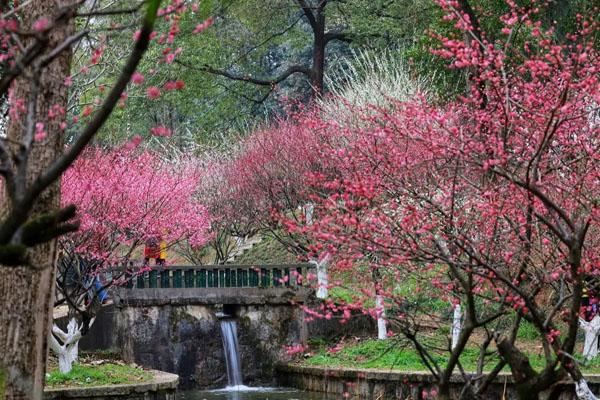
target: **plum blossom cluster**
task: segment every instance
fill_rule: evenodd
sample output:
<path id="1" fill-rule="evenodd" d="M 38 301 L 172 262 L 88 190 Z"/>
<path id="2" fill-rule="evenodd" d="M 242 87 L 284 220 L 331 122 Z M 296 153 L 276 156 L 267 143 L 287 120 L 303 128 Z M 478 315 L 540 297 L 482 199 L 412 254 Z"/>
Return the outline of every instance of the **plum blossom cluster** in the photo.
<path id="1" fill-rule="evenodd" d="M 60 239 L 62 248 L 71 247 L 79 254 L 88 258 L 110 262 L 121 262 L 131 256 L 131 251 L 151 236 L 159 235 L 170 245 L 185 240 L 199 247 L 207 241 L 210 218 L 205 207 L 197 201 L 196 197 L 200 174 L 193 159 L 172 163 L 162 159 L 155 153 L 134 148 L 122 147 L 110 150 L 91 148 L 67 171 L 63 178 L 63 203 L 77 205 L 81 227 L 79 231 Z"/>

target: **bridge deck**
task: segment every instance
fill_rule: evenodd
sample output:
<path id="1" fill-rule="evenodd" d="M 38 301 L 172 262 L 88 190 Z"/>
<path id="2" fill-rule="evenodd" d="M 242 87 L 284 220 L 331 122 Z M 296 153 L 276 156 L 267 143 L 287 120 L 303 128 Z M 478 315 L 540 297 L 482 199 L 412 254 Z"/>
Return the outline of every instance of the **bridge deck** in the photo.
<path id="1" fill-rule="evenodd" d="M 116 288 L 113 292 L 116 304 L 136 307 L 171 305 L 175 306 L 188 305 L 211 305 L 215 304 L 260 305 L 287 305 L 304 303 L 309 292 L 309 288 L 300 288 L 272 287 L 270 288 L 207 288 L 203 289 L 197 288 L 184 288 L 176 289 L 172 288 L 137 290 L 129 290 L 122 288 Z"/>
<path id="2" fill-rule="evenodd" d="M 131 269 L 131 273 L 126 271 L 126 282 L 125 287 L 129 289 L 163 289 L 172 288 L 176 289 L 189 288 L 238 288 L 297 287 L 302 287 L 307 272 L 312 264 L 283 264 L 281 265 L 261 265 L 257 266 L 247 265 L 225 265 L 179 266 L 175 265 L 162 267 L 156 266 L 140 269 Z"/>
<path id="3" fill-rule="evenodd" d="M 116 303 L 137 306 L 151 305 L 220 304 L 287 304 L 295 302 L 302 303 L 310 290 L 305 286 L 306 276 L 312 264 L 284 264 L 280 265 L 221 265 L 149 267 L 141 270 L 132 269 L 125 272 L 126 279 L 124 285 L 113 288 Z"/>

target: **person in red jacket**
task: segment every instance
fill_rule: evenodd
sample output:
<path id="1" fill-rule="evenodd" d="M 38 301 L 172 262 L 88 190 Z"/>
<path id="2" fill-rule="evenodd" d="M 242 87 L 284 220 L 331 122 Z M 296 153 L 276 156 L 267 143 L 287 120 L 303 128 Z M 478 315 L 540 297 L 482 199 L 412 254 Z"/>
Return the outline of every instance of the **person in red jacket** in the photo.
<path id="1" fill-rule="evenodd" d="M 145 264 L 148 264 L 150 259 L 156 259 L 156 265 L 164 266 L 166 261 L 166 242 L 158 236 L 149 236 L 145 243 L 144 256 Z"/>

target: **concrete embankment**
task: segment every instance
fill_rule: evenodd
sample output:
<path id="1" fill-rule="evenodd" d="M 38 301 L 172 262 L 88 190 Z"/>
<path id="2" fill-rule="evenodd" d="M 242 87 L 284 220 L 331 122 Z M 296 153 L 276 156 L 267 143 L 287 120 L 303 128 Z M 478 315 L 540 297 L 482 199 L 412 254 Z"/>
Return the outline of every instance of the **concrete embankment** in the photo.
<path id="1" fill-rule="evenodd" d="M 427 372 L 368 369 L 334 368 L 294 365 L 279 365 L 276 371 L 278 385 L 318 392 L 341 397 L 346 394 L 351 398 L 388 400 L 423 399 L 425 394 L 435 390 L 435 383 L 433 377 Z M 502 372 L 490 386 L 485 395 L 485 400 L 512 400 L 517 398 L 513 387 L 511 375 Z M 563 400 L 577 400 L 572 382 L 558 382 L 551 390 L 541 394 L 540 400 L 552 398 Z M 457 375 L 453 377 L 451 387 L 452 397 L 457 399 L 464 386 L 463 376 Z M 600 391 L 600 375 L 587 375 L 590 388 L 597 396 Z"/>

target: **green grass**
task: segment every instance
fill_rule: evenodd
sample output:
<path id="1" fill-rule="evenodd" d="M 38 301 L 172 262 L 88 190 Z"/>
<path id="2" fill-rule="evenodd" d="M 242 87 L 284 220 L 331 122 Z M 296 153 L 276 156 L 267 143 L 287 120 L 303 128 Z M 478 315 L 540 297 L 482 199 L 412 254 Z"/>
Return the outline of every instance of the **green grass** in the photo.
<path id="1" fill-rule="evenodd" d="M 366 340 L 361 342 L 346 345 L 338 352 L 331 354 L 326 346 L 321 346 L 314 355 L 303 361 L 304 365 L 313 366 L 388 369 L 414 371 L 423 371 L 427 370 L 418 354 L 412 347 L 401 344 L 393 340 L 382 341 L 378 340 Z M 476 371 L 479 354 L 479 349 L 475 347 L 467 347 L 460 358 L 461 364 L 466 371 Z M 531 366 L 538 371 L 545 367 L 545 360 L 543 356 L 538 354 L 529 354 Z M 590 373 L 600 373 L 600 358 L 582 365 L 582 371 Z M 494 354 L 486 358 L 485 370 L 491 370 L 499 360 L 498 356 Z M 440 365 L 444 365 L 449 354 L 440 352 L 432 352 L 433 356 Z M 507 366 L 504 371 L 509 371 Z"/>
<path id="2" fill-rule="evenodd" d="M 329 296 L 334 302 L 353 303 L 354 299 L 353 296 L 357 293 L 350 289 L 342 287 L 332 287 L 329 291 Z M 366 304 L 365 307 L 373 306 L 370 304 Z M 374 305 L 373 301 L 370 302 Z"/>
<path id="3" fill-rule="evenodd" d="M 98 386 L 145 382 L 152 379 L 152 374 L 137 367 L 126 365 L 107 363 L 99 365 L 86 365 L 74 364 L 71 372 L 66 374 L 61 373 L 57 370 L 50 372 L 46 380 L 46 386 L 51 388 L 55 387 L 76 386 Z"/>
<path id="4" fill-rule="evenodd" d="M 517 336 L 519 339 L 532 341 L 537 339 L 540 337 L 539 332 L 530 322 L 526 321 L 522 321 L 519 326 L 519 328 L 517 332 Z"/>

